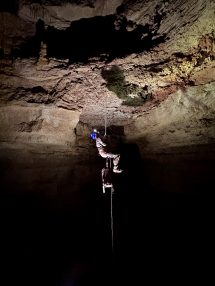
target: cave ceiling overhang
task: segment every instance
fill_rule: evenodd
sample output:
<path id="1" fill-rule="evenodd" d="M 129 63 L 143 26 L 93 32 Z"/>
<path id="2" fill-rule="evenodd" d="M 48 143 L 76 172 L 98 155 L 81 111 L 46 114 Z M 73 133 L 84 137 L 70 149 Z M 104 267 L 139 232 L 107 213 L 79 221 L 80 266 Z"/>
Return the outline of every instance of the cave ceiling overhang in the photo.
<path id="1" fill-rule="evenodd" d="M 204 122 L 201 128 L 212 124 L 214 116 L 214 90 L 215 66 L 214 62 L 215 54 L 215 28 L 214 17 L 215 5 L 213 1 L 190 0 L 188 6 L 186 1 L 125 1 L 121 0 L 109 1 L 53 1 L 24 1 L 17 1 L 17 5 L 12 7 L 1 5 L 0 17 L 1 29 L 1 104 L 36 105 L 53 106 L 66 110 L 76 111 L 80 114 L 79 123 L 89 126 L 103 126 L 105 117 L 109 126 L 124 126 L 126 134 L 136 137 L 146 135 L 157 126 L 161 130 L 167 124 L 168 134 L 174 137 L 176 128 L 169 128 L 169 126 L 181 121 L 190 121 L 193 126 L 199 122 Z M 208 136 L 213 139 L 213 130 Z"/>

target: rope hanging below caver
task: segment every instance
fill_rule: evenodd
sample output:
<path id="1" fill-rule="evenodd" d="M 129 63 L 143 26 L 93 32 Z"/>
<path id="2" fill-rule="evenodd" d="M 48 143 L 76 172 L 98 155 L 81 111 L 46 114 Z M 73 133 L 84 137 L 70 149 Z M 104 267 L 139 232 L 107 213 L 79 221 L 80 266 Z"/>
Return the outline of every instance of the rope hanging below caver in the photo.
<path id="1" fill-rule="evenodd" d="M 114 189 L 112 184 L 111 188 L 111 192 L 110 203 L 111 203 L 110 207 L 111 223 L 110 221 L 111 225 L 111 239 L 112 251 L 112 255 L 114 252 L 114 237 L 113 220 L 113 197 Z M 105 122 L 104 126 L 105 130 L 104 136 L 108 135 L 107 134 L 107 97 L 105 100 L 105 109 L 104 124 Z M 105 160 L 107 160 L 106 163 L 106 167 L 111 168 L 111 159 L 109 159 L 110 161 L 108 165 L 108 159 Z"/>
<path id="2" fill-rule="evenodd" d="M 114 190 L 112 186 L 111 191 L 111 235 L 112 249 L 112 255 L 114 252 L 114 236 L 113 221 L 113 194 Z"/>
<path id="3" fill-rule="evenodd" d="M 110 203 L 110 216 L 111 222 L 110 220 L 111 226 L 111 240 L 112 250 L 112 254 L 114 254 L 114 235 L 113 218 L 113 197 L 114 189 L 113 184 L 111 184 L 111 188 Z M 105 98 L 105 106 L 104 123 L 104 136 L 108 135 L 107 134 L 107 98 Z M 106 158 L 106 168 L 111 169 L 111 158 Z M 105 186 L 103 183 L 103 193 L 105 193 Z M 98 94 L 96 90 L 95 91 L 98 99 Z M 93 85 L 91 80 L 88 81 Z"/>
<path id="4" fill-rule="evenodd" d="M 113 196 L 114 190 L 113 183 L 111 187 L 110 204 L 110 216 L 111 222 L 110 220 L 111 226 L 111 242 L 112 250 L 112 254 L 114 254 L 114 236 L 113 219 Z M 105 128 L 104 136 L 108 135 L 107 134 L 107 98 L 105 98 L 105 107 L 104 124 L 104 130 Z M 111 168 L 111 160 L 110 158 L 108 159 L 107 157 L 106 162 L 106 166 L 107 168 Z M 108 161 L 109 159 L 110 161 Z"/>
<path id="5" fill-rule="evenodd" d="M 114 232 L 113 215 L 113 201 L 114 187 L 112 183 L 112 180 L 111 182 L 107 182 L 105 176 L 103 178 L 103 192 L 105 195 L 105 189 L 106 187 L 110 189 L 110 224 L 111 234 L 111 238 L 112 254 L 114 254 Z M 107 173 L 106 173 L 107 175 L 109 171 L 110 173 L 111 168 L 111 164 L 112 164 L 111 158 L 106 158 L 106 167 Z"/>

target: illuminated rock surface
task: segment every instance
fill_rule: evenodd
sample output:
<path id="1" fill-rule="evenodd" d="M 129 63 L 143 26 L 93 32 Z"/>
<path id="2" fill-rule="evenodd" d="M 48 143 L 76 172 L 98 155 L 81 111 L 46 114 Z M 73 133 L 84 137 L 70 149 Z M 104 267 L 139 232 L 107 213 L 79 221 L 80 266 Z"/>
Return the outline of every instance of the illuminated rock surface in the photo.
<path id="1" fill-rule="evenodd" d="M 0 2 L 0 154 L 3 207 L 6 225 L 11 225 L 6 238 L 6 255 L 18 266 L 17 279 L 24 285 L 92 285 L 112 285 L 109 269 L 110 255 L 110 239 L 108 231 L 104 226 L 108 224 L 109 216 L 105 211 L 109 202 L 102 198 L 100 172 L 104 163 L 90 138 L 90 133 L 96 126 L 103 134 L 106 120 L 108 141 L 114 151 L 122 154 L 121 166 L 126 171 L 114 180 L 118 192 L 115 197 L 117 222 L 116 233 L 116 262 L 119 272 L 116 276 L 119 286 L 121 279 L 126 282 L 125 273 L 130 271 L 129 278 L 145 275 L 142 281 L 147 285 L 147 280 L 160 271 L 165 282 L 165 277 L 171 280 L 165 269 L 163 257 L 167 257 L 167 270 L 177 263 L 176 272 L 172 286 L 177 281 L 176 277 L 186 276 L 186 269 L 193 265 L 196 271 L 189 270 L 190 277 L 198 277 L 207 251 L 206 239 L 200 240 L 200 233 L 204 233 L 205 238 L 209 238 L 208 227 L 210 220 L 210 206 L 207 202 L 211 194 L 214 172 L 215 142 L 215 4 L 213 0 L 164 1 L 158 0 L 146 1 L 132 0 L 67 0 L 63 1 L 55 0 L 13 0 Z M 6 269 L 14 273 L 17 268 L 10 263 Z M 18 238 L 9 243 L 8 237 Z M 26 277 L 20 269 L 27 269 Z M 24 257 L 20 263 L 20 251 Z M 144 263 L 138 263 L 140 257 Z"/>

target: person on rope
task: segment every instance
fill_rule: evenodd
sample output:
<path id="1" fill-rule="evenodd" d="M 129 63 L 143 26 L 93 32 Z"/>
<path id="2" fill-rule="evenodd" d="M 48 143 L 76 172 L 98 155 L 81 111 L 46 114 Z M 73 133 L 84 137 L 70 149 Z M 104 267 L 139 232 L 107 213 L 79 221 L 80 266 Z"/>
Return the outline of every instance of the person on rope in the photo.
<path id="1" fill-rule="evenodd" d="M 113 172 L 117 173 L 121 173 L 123 171 L 119 168 L 118 164 L 119 165 L 120 156 L 119 154 L 115 154 L 107 152 L 106 148 L 107 146 L 107 144 L 103 142 L 99 133 L 95 128 L 94 130 L 91 134 L 91 138 L 96 141 L 96 146 L 98 150 L 100 156 L 104 158 L 109 158 L 113 159 L 113 163 L 114 167 L 113 168 Z"/>

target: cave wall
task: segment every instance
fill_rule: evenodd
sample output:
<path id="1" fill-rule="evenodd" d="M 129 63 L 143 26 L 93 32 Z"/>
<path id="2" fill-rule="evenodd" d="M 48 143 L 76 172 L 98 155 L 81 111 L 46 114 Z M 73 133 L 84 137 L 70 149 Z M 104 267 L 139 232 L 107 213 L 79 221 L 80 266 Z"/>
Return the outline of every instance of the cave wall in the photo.
<path id="1" fill-rule="evenodd" d="M 0 2 L 0 174 L 1 190 L 0 194 L 1 214 L 1 257 L 3 274 L 0 278 L 1 285 L 107 285 L 127 283 L 133 284 L 168 283 L 173 284 L 196 281 L 203 285 L 211 283 L 210 275 L 211 261 L 208 257 L 214 244 L 212 232 L 214 171 L 215 151 L 215 53 L 215 3 L 211 0 L 164 1 L 158 0 L 115 0 L 111 1 L 89 0 L 5 0 Z M 111 248 L 110 221 L 110 191 L 103 195 L 101 172 L 105 162 L 98 154 L 95 144 L 90 138 L 90 133 L 95 126 L 104 134 L 105 120 L 107 124 L 107 140 L 114 152 L 121 154 L 120 167 L 124 170 L 122 174 L 113 174 L 115 192 L 113 196 L 114 238 L 114 256 Z"/>
<path id="2" fill-rule="evenodd" d="M 1 112 L 0 115 L 0 138 L 2 145 L 7 144 L 11 145 L 15 144 L 18 149 L 19 144 L 46 144 L 52 147 L 59 145 L 66 148 L 70 148 L 74 147 L 76 140 L 75 128 L 79 119 L 79 112 L 66 110 L 66 111 L 59 108 L 51 107 L 42 107 L 44 106 L 37 107 L 8 105 L 6 106 L 0 107 Z"/>
<path id="3" fill-rule="evenodd" d="M 215 86 L 213 82 L 208 84 L 190 87 L 184 89 L 180 89 L 169 97 L 156 108 L 153 108 L 149 114 L 145 116 L 141 116 L 136 119 L 133 125 L 129 126 L 126 132 L 128 138 L 130 138 L 142 141 L 141 145 L 143 152 L 165 152 L 168 148 L 185 146 L 214 144 L 215 136 L 215 119 L 214 115 L 215 105 Z"/>
<path id="4" fill-rule="evenodd" d="M 77 146 L 77 143 L 90 148 L 88 143 L 90 131 L 95 127 L 100 128 L 103 132 L 105 119 L 109 128 L 114 126 L 123 131 L 111 133 L 123 140 L 136 141 L 143 152 L 153 152 L 176 146 L 214 144 L 214 78 L 215 74 L 214 61 L 215 46 L 214 41 L 214 1 L 190 0 L 188 6 L 186 1 L 153 1 L 66 1 L 62 4 L 58 1 L 17 1 L 13 7 L 2 2 L 0 11 L 1 33 L 0 85 L 1 89 L 1 142 L 15 142 L 14 140 L 25 143 L 54 142 L 62 146 Z M 115 42 L 118 36 L 122 45 L 118 51 Z M 73 52 L 82 55 L 75 58 L 77 62 L 73 62 Z M 88 55 L 83 50 L 91 50 Z"/>

